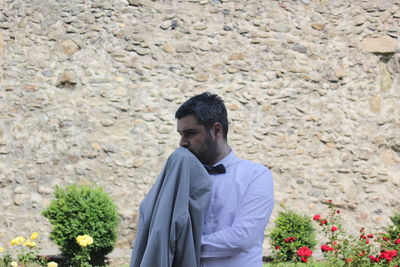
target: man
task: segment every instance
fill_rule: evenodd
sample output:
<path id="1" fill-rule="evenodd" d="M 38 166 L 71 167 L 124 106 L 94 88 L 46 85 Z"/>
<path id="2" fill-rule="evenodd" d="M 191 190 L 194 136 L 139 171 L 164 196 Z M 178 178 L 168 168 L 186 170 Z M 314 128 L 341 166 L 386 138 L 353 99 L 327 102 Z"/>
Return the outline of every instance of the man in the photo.
<path id="1" fill-rule="evenodd" d="M 211 202 L 203 227 L 201 241 L 201 267 L 262 267 L 262 247 L 264 232 L 274 205 L 272 176 L 269 170 L 265 166 L 245 160 L 239 159 L 230 148 L 227 141 L 228 127 L 227 112 L 223 100 L 216 94 L 204 93 L 195 96 L 183 103 L 176 112 L 175 116 L 177 120 L 177 131 L 181 135 L 180 146 L 187 148 L 204 164 L 213 180 L 213 186 Z"/>

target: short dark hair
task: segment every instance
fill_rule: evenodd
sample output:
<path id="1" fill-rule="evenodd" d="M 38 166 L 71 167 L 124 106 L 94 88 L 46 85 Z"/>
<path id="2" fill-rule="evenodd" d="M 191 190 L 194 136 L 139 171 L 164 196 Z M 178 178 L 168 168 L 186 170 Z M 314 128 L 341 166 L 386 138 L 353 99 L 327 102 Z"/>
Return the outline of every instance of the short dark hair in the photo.
<path id="1" fill-rule="evenodd" d="M 221 123 L 223 131 L 223 136 L 225 140 L 227 140 L 228 126 L 228 121 L 227 112 L 223 99 L 217 95 L 206 92 L 192 97 L 183 103 L 178 109 L 175 114 L 175 119 L 180 119 L 189 115 L 194 115 L 198 121 L 198 123 L 204 126 L 208 131 L 213 126 L 215 122 Z"/>

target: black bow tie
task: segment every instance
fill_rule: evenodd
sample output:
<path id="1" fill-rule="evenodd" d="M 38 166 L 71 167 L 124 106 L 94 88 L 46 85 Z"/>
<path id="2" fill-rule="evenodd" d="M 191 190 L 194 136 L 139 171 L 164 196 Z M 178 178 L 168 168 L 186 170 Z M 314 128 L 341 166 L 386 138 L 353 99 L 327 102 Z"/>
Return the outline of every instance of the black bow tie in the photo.
<path id="1" fill-rule="evenodd" d="M 226 170 L 223 164 L 220 164 L 216 166 L 207 165 L 203 165 L 209 174 L 221 174 L 226 173 Z"/>

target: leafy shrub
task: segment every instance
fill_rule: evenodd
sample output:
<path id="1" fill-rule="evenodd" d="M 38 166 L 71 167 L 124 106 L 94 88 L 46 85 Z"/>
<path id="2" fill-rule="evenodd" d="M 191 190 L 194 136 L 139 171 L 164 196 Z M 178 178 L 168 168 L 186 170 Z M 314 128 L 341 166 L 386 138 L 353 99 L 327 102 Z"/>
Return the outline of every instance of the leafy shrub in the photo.
<path id="1" fill-rule="evenodd" d="M 397 213 L 391 217 L 392 225 L 388 227 L 387 231 L 390 239 L 392 240 L 396 240 L 400 238 L 400 213 Z"/>
<path id="2" fill-rule="evenodd" d="M 307 262 L 307 258 L 311 256 L 309 253 L 305 256 L 301 252 L 307 249 L 313 249 L 316 244 L 315 231 L 312 224 L 312 221 L 309 217 L 297 214 L 293 211 L 285 209 L 279 213 L 275 221 L 275 225 L 270 234 L 271 243 L 274 247 L 274 252 L 277 261 L 300 261 Z"/>
<path id="3" fill-rule="evenodd" d="M 119 219 L 116 206 L 110 197 L 99 187 L 93 188 L 85 186 L 79 186 L 73 185 L 63 189 L 56 187 L 55 194 L 55 198 L 47 209 L 43 211 L 43 215 L 47 218 L 52 225 L 52 231 L 49 236 L 59 247 L 62 252 L 69 260 L 72 263 L 76 262 L 81 252 L 81 248 L 75 239 L 81 235 L 88 235 L 92 237 L 94 241 L 92 245 L 87 247 L 91 259 L 104 260 L 105 256 L 112 251 L 117 239 L 117 228 Z"/>

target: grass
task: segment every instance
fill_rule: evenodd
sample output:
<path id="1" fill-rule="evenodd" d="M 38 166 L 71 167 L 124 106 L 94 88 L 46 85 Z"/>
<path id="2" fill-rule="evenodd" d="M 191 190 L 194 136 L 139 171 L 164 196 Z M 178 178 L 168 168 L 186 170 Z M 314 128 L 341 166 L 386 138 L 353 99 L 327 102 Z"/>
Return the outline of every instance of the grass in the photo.
<path id="1" fill-rule="evenodd" d="M 306 264 L 302 263 L 265 263 L 264 262 L 263 267 L 326 267 L 327 265 L 322 262 L 318 262 L 314 263 L 310 263 Z M 129 267 L 129 265 L 121 265 L 118 267 Z"/>
<path id="2" fill-rule="evenodd" d="M 263 267 L 325 267 L 327 266 L 324 262 L 306 263 L 308 264 L 300 263 L 293 263 L 285 262 L 283 263 L 265 263 L 264 262 Z M 40 265 L 34 264 L 28 264 L 27 267 L 40 267 Z M 129 267 L 129 265 L 127 264 L 122 264 L 124 265 L 119 265 L 119 267 Z M 5 265 L 1 263 L 0 262 L 0 267 L 5 267 Z"/>
<path id="3" fill-rule="evenodd" d="M 300 267 L 326 267 L 327 265 L 323 262 L 313 262 L 305 264 L 306 263 L 295 263 L 286 262 L 282 263 L 265 263 L 264 262 L 263 267 Z"/>
<path id="4" fill-rule="evenodd" d="M 264 262 L 263 267 L 305 267 L 324 267 L 328 266 L 326 265 L 322 262 L 318 262 L 314 263 L 310 263 L 306 264 L 302 263 L 265 263 Z M 28 267 L 39 267 L 42 265 L 32 264 L 29 264 L 24 266 Z M 123 264 L 118 267 L 129 267 L 129 265 L 127 264 Z M 0 262 L 0 267 L 5 267 L 5 265 L 1 263 Z"/>

